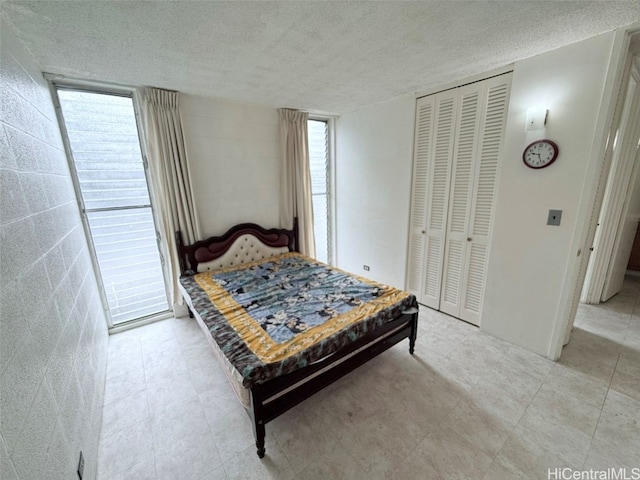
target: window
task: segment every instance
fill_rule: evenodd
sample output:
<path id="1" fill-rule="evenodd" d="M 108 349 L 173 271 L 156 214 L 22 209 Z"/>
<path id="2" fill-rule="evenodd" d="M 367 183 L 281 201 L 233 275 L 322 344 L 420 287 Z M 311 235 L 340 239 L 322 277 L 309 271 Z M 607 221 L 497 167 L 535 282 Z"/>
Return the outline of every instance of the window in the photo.
<path id="1" fill-rule="evenodd" d="M 308 121 L 308 137 L 311 175 L 315 241 L 316 245 L 316 259 L 329 264 L 332 258 L 331 243 L 331 203 L 330 192 L 331 192 L 329 151 L 329 124 L 327 120 L 318 120 L 314 119 Z"/>
<path id="2" fill-rule="evenodd" d="M 64 126 L 63 130 L 70 157 L 70 166 L 99 277 L 103 299 L 110 321 L 111 327 L 168 311 L 168 302 L 152 207 L 147 182 L 145 165 L 141 150 L 132 96 L 82 90 L 56 85 L 56 91 Z"/>

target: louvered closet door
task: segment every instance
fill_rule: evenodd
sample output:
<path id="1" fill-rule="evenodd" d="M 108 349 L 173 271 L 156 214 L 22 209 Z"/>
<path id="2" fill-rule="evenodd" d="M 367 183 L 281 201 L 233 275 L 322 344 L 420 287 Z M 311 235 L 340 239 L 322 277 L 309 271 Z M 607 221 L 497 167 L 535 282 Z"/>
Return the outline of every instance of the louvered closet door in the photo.
<path id="1" fill-rule="evenodd" d="M 467 254 L 468 230 L 473 191 L 479 133 L 484 90 L 482 84 L 476 83 L 457 89 L 460 99 L 453 154 L 449 204 L 442 279 L 440 310 L 456 317 L 460 317 L 460 306 L 464 262 Z"/>
<path id="2" fill-rule="evenodd" d="M 439 310 L 444 243 L 449 193 L 449 184 L 451 168 L 450 159 L 453 152 L 454 132 L 457 111 L 457 94 L 451 91 L 419 99 L 417 103 L 411 221 L 407 282 L 407 289 L 416 295 L 420 303 Z"/>
<path id="3" fill-rule="evenodd" d="M 449 91 L 436 95 L 435 100 L 434 129 L 432 146 L 428 169 L 425 246 L 424 253 L 424 266 L 421 299 L 421 303 L 436 309 L 440 309 L 440 297 L 447 217 L 449 198 L 449 188 L 451 172 L 451 159 L 453 151 L 457 114 L 458 96 L 455 92 Z"/>
<path id="4" fill-rule="evenodd" d="M 476 121 L 471 120 L 472 93 L 467 94 L 469 106 L 469 119 L 459 124 L 458 144 L 462 147 L 457 150 L 452 177 L 452 195 L 448 238 L 452 239 L 450 248 L 445 255 L 446 273 L 443 277 L 443 292 L 441 310 L 474 324 L 479 323 L 485 284 L 487 262 L 495 199 L 495 191 L 498 169 L 498 161 L 503 140 L 508 102 L 511 74 L 507 74 L 487 80 L 478 85 L 478 99 L 480 103 Z M 466 155 L 467 141 L 472 133 L 464 134 L 465 130 L 471 132 L 472 124 L 478 129 L 472 159 L 471 175 L 467 176 Z M 459 235 L 462 224 L 466 224 L 464 239 Z M 468 192 L 466 210 L 463 209 L 464 192 Z M 466 219 L 462 219 L 463 211 L 466 212 Z M 462 239 L 460 243 L 455 243 L 458 238 Z"/>
<path id="5" fill-rule="evenodd" d="M 424 254 L 426 238 L 427 189 L 429 160 L 432 149 L 433 130 L 435 107 L 435 96 L 430 96 L 418 100 L 416 106 L 413 176 L 412 183 L 412 199 L 410 215 L 409 249 L 408 256 L 406 289 L 420 299 L 423 291 Z"/>

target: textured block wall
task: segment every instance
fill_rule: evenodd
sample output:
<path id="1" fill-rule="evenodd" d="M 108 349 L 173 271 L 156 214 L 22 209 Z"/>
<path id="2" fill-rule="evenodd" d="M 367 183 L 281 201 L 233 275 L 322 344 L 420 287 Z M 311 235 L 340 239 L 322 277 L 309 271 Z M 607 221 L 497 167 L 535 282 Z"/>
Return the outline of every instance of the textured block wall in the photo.
<path id="1" fill-rule="evenodd" d="M 74 479 L 81 449 L 85 458 L 85 479 L 95 478 L 106 368 L 108 334 L 54 109 L 46 82 L 38 68 L 4 21 L 1 26 L 0 93 L 0 466 L 0 479 L 11 480 L 17 478 L 33 480 Z"/>

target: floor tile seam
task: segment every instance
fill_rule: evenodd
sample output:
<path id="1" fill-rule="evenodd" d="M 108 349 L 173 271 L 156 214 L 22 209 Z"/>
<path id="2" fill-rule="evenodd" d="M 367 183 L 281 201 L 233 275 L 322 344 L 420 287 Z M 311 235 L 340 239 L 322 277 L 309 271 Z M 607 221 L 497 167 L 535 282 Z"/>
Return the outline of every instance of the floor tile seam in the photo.
<path id="1" fill-rule="evenodd" d="M 100 442 L 107 440 L 119 433 L 130 430 L 133 427 L 137 426 L 147 420 L 151 421 L 151 416 L 149 413 L 147 418 L 143 418 L 126 425 L 102 436 L 103 429 L 101 426 L 101 431 Z M 145 402 L 146 400 L 146 391 L 145 393 Z M 147 407 L 148 410 L 148 404 Z"/>
<path id="2" fill-rule="evenodd" d="M 105 379 L 109 381 L 125 375 L 130 375 L 138 370 L 142 370 L 144 373 L 144 368 L 142 367 L 135 367 L 137 368 L 132 368 L 122 373 L 118 373 L 117 375 L 105 375 Z"/>
<path id="3" fill-rule="evenodd" d="M 595 439 L 593 436 L 590 441 L 588 451 L 587 449 L 587 454 L 581 466 L 581 470 L 585 470 L 585 467 L 589 458 L 589 455 L 591 452 Z M 594 437 L 595 435 L 595 430 L 594 432 Z"/>
<path id="4" fill-rule="evenodd" d="M 315 411 L 311 411 L 309 412 L 305 412 L 305 415 L 307 415 L 315 422 L 322 422 L 323 420 Z M 329 435 L 334 442 L 338 442 L 338 438 L 335 434 L 333 430 L 334 429 L 327 429 L 326 433 Z M 322 424 L 317 426 L 322 427 Z"/>
<path id="5" fill-rule="evenodd" d="M 356 457 L 351 454 L 351 451 L 343 446 L 338 439 L 334 439 L 336 449 L 342 447 L 343 453 L 349 457 L 360 469 L 361 473 L 365 474 L 368 478 L 370 477 L 369 473 L 358 460 Z M 304 473 L 307 469 L 311 467 L 315 459 L 314 459 L 299 472 L 294 472 L 294 479 L 297 478 Z M 291 463 L 288 458 L 284 449 L 280 445 L 280 443 L 276 440 L 282 451 L 291 466 Z"/>
<path id="6" fill-rule="evenodd" d="M 123 469 L 119 469 L 113 472 L 110 472 L 114 477 L 105 478 L 104 475 L 99 475 L 106 472 L 100 472 L 100 466 L 98 465 L 96 476 L 96 480 L 112 480 L 112 478 L 126 478 L 120 476 L 129 473 L 131 469 L 144 462 L 134 462 L 130 467 Z M 155 453 L 153 459 L 153 464 L 155 475 L 154 473 L 154 478 L 158 478 L 156 465 L 155 464 Z"/>
<path id="7" fill-rule="evenodd" d="M 465 391 L 463 395 L 462 392 L 459 396 L 456 390 L 456 397 L 460 397 L 454 402 L 452 402 L 447 410 L 446 414 L 441 417 L 434 426 L 442 423 L 445 417 L 449 415 L 451 411 L 452 411 L 461 403 L 463 399 L 462 397 L 468 393 L 470 393 Z M 398 401 L 402 407 L 406 409 L 410 408 L 405 399 L 401 398 Z M 376 407 L 374 411 L 374 415 L 378 413 L 384 409 L 384 405 L 379 406 L 381 407 Z M 447 381 L 447 386 L 449 383 Z"/>
<path id="8" fill-rule="evenodd" d="M 553 364 L 551 367 L 541 380 L 539 385 L 538 390 L 549 380 L 553 371 L 556 366 L 560 365 L 556 359 L 554 362 L 553 360 Z M 536 391 L 536 395 L 537 393 L 539 391 Z M 542 357 L 545 358 L 547 357 Z M 535 398 L 535 393 L 534 396 Z"/>
<path id="9" fill-rule="evenodd" d="M 185 353 L 188 349 L 188 347 L 194 344 L 187 345 L 183 344 L 183 343 L 177 335 L 175 335 L 175 329 L 174 331 L 174 336 L 179 346 L 181 356 L 185 363 L 191 381 L 193 384 L 193 379 L 191 375 L 193 370 L 192 366 L 188 360 L 187 362 L 187 357 Z M 208 339 L 204 336 L 204 332 L 200 332 L 202 338 L 204 342 Z M 212 353 L 213 351 L 212 347 L 207 341 L 207 347 Z M 222 364 L 217 357 L 216 360 L 217 360 L 216 364 L 222 368 Z M 200 326 L 198 324 L 198 329 L 201 330 Z M 197 321 L 194 317 L 193 321 Z"/>
<path id="10" fill-rule="evenodd" d="M 218 447 L 218 442 L 210 421 L 208 416 L 206 412 L 206 407 L 203 402 L 200 394 L 196 390 L 196 397 L 198 400 L 198 402 L 203 410 L 204 415 L 210 435 L 214 442 L 214 446 L 219 460 L 220 460 L 220 465 L 222 465 L 226 462 L 223 462 L 223 458 Z M 228 474 L 225 469 L 225 475 L 228 476 Z"/>
<path id="11" fill-rule="evenodd" d="M 590 441 L 588 450 L 582 465 L 583 470 L 586 463 L 593 444 L 595 440 L 595 436 L 598 430 L 599 425 L 602 418 L 604 407 L 610 391 L 614 376 L 616 371 L 620 356 L 620 352 L 619 351 L 615 366 L 607 387 L 607 391 L 598 416 Z"/>
<path id="12" fill-rule="evenodd" d="M 637 375 L 633 373 L 630 373 L 624 370 L 620 370 L 621 373 L 627 376 L 632 377 L 635 381 L 636 379 L 638 383 L 640 386 L 640 375 Z M 629 394 L 616 389 L 616 387 L 615 386 L 611 386 L 610 388 L 617 393 L 625 395 L 633 399 L 637 399 Z M 616 369 L 612 378 L 612 384 L 613 382 L 613 378 L 615 378 L 615 374 L 619 371 Z M 640 400 L 639 396 L 638 400 Z"/>
<path id="13" fill-rule="evenodd" d="M 145 393 L 147 393 L 149 385 L 149 381 L 147 377 L 147 372 L 148 364 L 147 366 L 148 361 L 145 358 L 144 352 L 142 350 L 142 345 L 140 345 L 142 361 L 143 374 L 145 385 Z M 149 413 L 151 413 L 151 409 L 148 400 L 148 394 L 146 395 L 147 399 L 147 405 Z M 141 343 L 140 337 L 138 337 L 139 342 Z"/>
<path id="14" fill-rule="evenodd" d="M 452 424 L 445 420 L 450 417 L 450 413 L 440 424 L 441 425 L 444 423 L 451 431 L 455 433 L 461 438 L 468 442 L 478 451 L 479 451 L 492 459 L 492 462 L 504 446 L 509 437 L 513 434 L 518 424 L 520 419 L 516 422 L 512 424 L 511 422 L 506 422 L 506 427 L 504 430 L 508 431 L 508 435 L 504 439 L 500 447 L 495 453 L 491 453 L 479 447 L 474 444 L 469 440 L 463 437 L 458 431 L 453 428 Z M 523 413 L 520 418 L 522 417 Z"/>
<path id="15" fill-rule="evenodd" d="M 352 457 L 363 472 L 369 477 L 371 476 L 371 469 L 367 468 L 367 466 L 363 464 L 359 458 L 355 457 L 350 453 L 351 451 L 348 445 L 343 444 L 343 439 L 338 439 L 337 442 L 338 446 L 342 448 L 343 451 L 348 453 L 350 457 Z M 296 474 L 299 475 L 301 474 Z"/>
<path id="16" fill-rule="evenodd" d="M 151 435 L 151 445 L 152 451 L 151 453 L 153 457 L 153 463 L 155 472 L 155 476 L 157 479 L 157 468 L 156 466 L 154 445 L 153 436 L 153 430 L 151 424 L 151 420 L 149 417 L 149 427 Z M 115 435 L 110 434 L 105 436 L 101 436 L 99 440 L 99 448 L 103 444 L 105 440 Z M 114 473 L 118 474 L 125 473 L 133 467 L 142 462 L 134 462 L 133 465 L 126 470 L 121 470 L 123 471 L 118 470 Z M 134 425 L 136 425 L 143 422 L 145 420 L 141 420 Z M 113 433 L 119 433 L 125 430 L 118 430 L 118 432 Z M 98 474 L 97 479 L 100 480 L 100 476 Z M 104 480 L 109 480 L 108 478 Z"/>
<path id="17" fill-rule="evenodd" d="M 110 434 L 103 436 L 103 428 L 104 416 L 101 422 L 101 430 L 98 443 L 99 443 L 98 448 L 100 449 L 103 444 L 105 440 L 111 437 L 117 433 L 121 433 L 124 429 L 119 429 L 115 431 Z M 122 399 L 116 399 L 106 403 L 105 402 L 106 395 L 104 395 L 102 408 L 103 412 L 106 406 L 116 402 L 122 401 Z M 108 383 L 121 376 L 126 375 L 124 374 L 109 378 L 107 378 L 105 374 L 105 392 Z M 96 478 L 100 480 L 100 455 L 98 456 Z M 146 392 L 146 384 L 143 390 L 145 394 L 145 400 L 147 403 L 147 410 L 148 408 L 148 400 Z M 107 354 L 107 367 L 108 369 L 109 358 L 110 354 Z M 155 467 L 155 451 L 154 453 L 154 469 Z M 134 424 L 140 423 L 144 420 L 139 421 Z M 144 370 L 143 372 L 143 379 L 144 377 Z M 153 437 L 152 439 L 152 446 L 153 444 Z M 156 478 L 157 476 L 157 469 L 156 471 Z"/>
<path id="18" fill-rule="evenodd" d="M 407 455 L 403 457 L 399 464 L 400 465 L 405 464 L 410 457 L 412 457 L 419 447 L 427 438 L 430 435 L 427 433 L 418 441 L 416 441 L 415 446 L 411 449 Z M 438 471 L 428 457 L 426 459 L 427 461 L 432 468 L 436 471 Z M 367 475 L 368 473 L 364 468 L 363 470 Z M 367 476 L 370 477 L 370 475 Z M 357 463 L 357 458 L 356 461 Z"/>
<path id="19" fill-rule="evenodd" d="M 457 400 L 449 404 L 444 414 L 440 416 L 436 422 L 432 424 L 433 427 L 441 425 L 444 421 L 460 404 L 469 392 L 460 393 L 456 392 Z M 401 405 L 406 409 L 410 407 L 407 404 L 404 399 L 399 399 Z"/>
<path id="20" fill-rule="evenodd" d="M 533 480 L 533 477 L 524 472 L 517 466 L 507 459 L 507 457 L 503 455 L 501 457 L 502 450 L 508 445 L 506 441 L 493 458 L 492 463 L 496 463 L 504 468 L 511 468 L 516 470 L 521 474 L 524 479 L 529 480 Z M 500 461 L 501 458 L 504 459 L 504 463 Z"/>
<path id="21" fill-rule="evenodd" d="M 283 456 L 287 462 L 290 469 L 293 473 L 292 479 L 296 477 L 306 469 L 310 464 L 304 467 L 301 472 L 296 472 L 286 451 L 275 435 L 272 433 L 267 432 L 265 435 L 265 448 L 268 447 L 268 443 L 273 442 L 277 445 Z M 264 426 L 267 427 L 268 423 Z"/>
<path id="22" fill-rule="evenodd" d="M 140 346 L 136 347 L 119 348 L 118 351 L 109 351 L 108 356 L 108 361 L 117 361 L 121 360 L 126 361 L 130 359 L 133 353 L 139 354 L 141 359 L 143 355 Z"/>
<path id="23" fill-rule="evenodd" d="M 109 334 L 110 344 L 113 338 L 113 348 L 119 348 L 118 343 L 134 342 L 135 341 L 140 342 L 140 330 L 136 330 L 139 328 L 142 328 L 147 325 L 151 325 L 152 323 L 138 326 L 115 332 L 111 331 Z"/>
<path id="24" fill-rule="evenodd" d="M 617 392 L 617 390 L 613 389 L 609 386 L 605 400 L 601 409 L 600 410 L 600 414 L 590 442 L 589 448 L 582 467 L 584 468 L 585 466 L 594 443 L 594 442 L 599 441 L 595 437 L 598 431 L 598 428 L 603 415 L 604 406 L 608 397 L 609 393 L 611 390 L 622 395 L 629 396 L 621 392 Z"/>
<path id="25" fill-rule="evenodd" d="M 220 468 L 222 468 L 225 474 L 225 478 L 229 478 L 227 473 L 224 469 L 223 463 L 220 457 L 220 464 L 213 468 L 209 471 L 201 476 L 198 480 L 206 480 L 208 476 L 212 474 L 215 471 Z"/>
<path id="26" fill-rule="evenodd" d="M 549 387 L 555 390 L 560 390 L 560 393 L 571 397 L 593 408 L 602 409 L 604 402 L 604 398 L 601 405 L 597 405 L 585 401 L 575 393 L 564 389 L 563 386 L 554 386 L 553 384 L 549 384 Z M 586 379 L 600 386 L 606 387 L 608 392 L 608 390 L 614 375 L 615 369 L 611 376 L 608 382 L 602 380 L 597 377 L 588 374 L 583 372 L 578 372 L 590 378 Z M 562 365 L 563 367 L 568 368 L 573 372 L 574 369 L 570 366 Z M 540 388 L 548 382 L 545 380 Z M 605 394 L 605 400 L 606 398 L 606 392 Z"/>
<path id="27" fill-rule="evenodd" d="M 512 430 L 515 431 L 515 429 L 520 423 L 522 419 L 526 413 L 534 399 L 542 387 L 542 383 L 536 391 L 536 393 L 532 395 L 531 399 L 529 401 L 526 406 L 522 411 L 522 412 L 512 427 Z"/>
<path id="28" fill-rule="evenodd" d="M 237 454 L 232 457 L 226 462 L 223 462 L 221 466 L 225 476 L 225 479 L 227 479 L 229 478 L 229 474 L 225 465 L 227 463 L 231 460 L 236 456 L 240 454 Z"/>
<path id="29" fill-rule="evenodd" d="M 564 424 L 563 428 L 571 429 L 581 433 L 588 437 L 592 438 L 597 428 L 597 423 L 602 413 L 602 407 L 597 407 L 591 404 L 587 403 L 575 396 L 567 392 L 562 391 L 561 394 L 566 395 L 573 398 L 578 400 L 582 405 L 582 407 L 586 407 L 589 409 L 593 409 L 598 411 L 598 419 L 591 433 L 588 432 L 569 424 Z M 554 422 L 558 424 L 569 417 L 563 415 L 559 418 L 554 418 L 555 414 L 552 414 L 551 418 Z M 585 425 L 585 423 L 580 422 L 581 425 Z M 550 411 L 553 413 L 553 409 Z M 540 432 L 538 428 L 536 430 Z"/>
<path id="30" fill-rule="evenodd" d="M 622 340 L 621 339 L 620 346 L 624 348 L 625 343 L 630 334 L 632 326 L 633 321 L 633 314 L 632 312 L 630 319 L 629 324 L 628 322 L 627 328 L 625 332 L 624 338 Z"/>
<path id="31" fill-rule="evenodd" d="M 146 404 L 147 402 L 147 410 L 149 418 L 149 426 L 151 433 L 151 445 L 153 457 L 153 463 L 155 471 L 155 478 L 158 479 L 158 472 L 156 458 L 155 443 L 156 445 L 155 438 L 155 434 L 153 430 L 151 415 L 151 408 L 149 402 L 149 396 L 146 387 L 145 383 L 145 391 L 144 389 Z M 146 376 L 145 381 L 146 383 Z"/>
<path id="32" fill-rule="evenodd" d="M 579 462 L 580 466 L 584 465 L 586 461 L 589 451 L 593 437 L 586 433 L 574 427 L 568 426 L 564 426 L 563 429 L 571 429 L 573 433 L 579 434 L 589 439 L 589 446 L 584 453 L 582 461 Z M 559 459 L 570 464 L 574 463 L 568 458 L 563 456 L 559 453 L 554 452 L 547 449 L 545 445 L 533 440 L 529 440 L 527 441 L 536 445 L 536 446 L 553 455 Z M 537 425 L 531 425 L 527 430 L 532 430 L 544 436 L 544 432 L 539 429 Z M 575 449 L 572 451 L 575 452 Z"/>
<path id="33" fill-rule="evenodd" d="M 478 470 L 480 474 L 480 480 L 484 477 L 488 471 L 497 453 L 492 456 L 488 454 L 483 450 L 479 448 L 456 431 L 451 428 L 447 425 L 448 430 L 456 437 L 466 443 L 472 447 L 475 453 L 479 453 L 485 456 L 491 460 L 488 464 L 486 468 L 482 470 Z M 439 469 L 434 464 L 431 460 L 431 458 L 427 456 L 427 460 L 434 470 L 440 473 Z M 416 449 L 430 436 L 427 434 L 418 445 Z M 438 425 L 442 425 L 441 421 Z"/>
<path id="34" fill-rule="evenodd" d="M 188 379 L 189 382 L 196 392 L 198 393 L 193 382 L 191 375 L 191 368 L 186 360 L 181 342 L 178 340 L 172 326 L 172 332 L 173 336 L 171 338 L 176 340 L 178 344 L 179 348 L 180 357 L 184 363 L 187 369 Z M 147 370 L 148 366 L 146 365 L 144 352 L 142 352 L 142 358 L 144 371 L 145 381 L 145 389 L 149 388 L 150 384 L 159 383 L 163 383 L 156 381 L 150 381 L 150 379 L 154 377 L 151 373 L 153 370 L 147 374 Z"/>
<path id="35" fill-rule="evenodd" d="M 606 398 L 608 395 L 610 389 L 613 382 L 613 379 L 618 368 L 620 357 L 622 353 L 622 349 L 620 349 L 617 356 L 616 360 L 615 365 L 613 368 L 612 374 L 608 384 L 607 390 L 607 394 L 605 397 L 605 402 L 603 402 L 603 408 L 606 401 Z"/>
<path id="36" fill-rule="evenodd" d="M 121 373 L 117 375 L 110 376 L 110 377 L 105 375 L 105 379 L 108 381 L 112 381 L 118 379 L 119 377 L 130 376 L 136 373 L 141 371 L 144 376 L 144 367 L 140 367 L 142 368 L 137 368 Z"/>
<path id="37" fill-rule="evenodd" d="M 542 388 L 543 384 L 544 386 L 544 381 L 538 388 L 525 408 L 522 413 L 516 424 L 515 424 L 513 428 L 514 432 L 515 430 L 520 424 L 526 413 L 529 409 L 534 400 Z M 504 447 L 504 444 L 501 450 L 495 455 L 497 456 Z M 544 449 L 544 446 L 540 446 L 543 447 Z"/>
<path id="38" fill-rule="evenodd" d="M 224 462 L 222 462 L 222 466 L 224 471 L 227 478 L 229 478 L 229 474 L 227 469 L 229 464 L 236 458 L 248 451 L 251 450 L 251 455 L 257 455 L 256 450 L 256 446 L 253 444 L 240 451 L 234 455 Z M 267 440 L 276 442 L 282 453 L 284 458 L 287 463 L 292 474 L 288 480 L 293 480 L 298 474 L 295 473 L 293 468 L 290 463 L 285 453 L 280 446 L 276 439 L 272 436 Z M 266 452 L 265 457 L 269 457 L 269 450 L 270 449 L 266 448 Z M 259 460 L 260 462 L 264 461 L 264 458 Z M 268 446 L 265 441 L 265 447 L 269 447 Z"/>
<path id="39" fill-rule="evenodd" d="M 214 441 L 214 447 L 216 448 L 216 452 L 218 460 L 218 464 L 210 471 L 206 473 L 203 477 L 205 477 L 214 470 L 218 468 L 223 465 L 222 459 L 217 448 L 217 444 L 215 442 L 215 438 L 209 427 L 208 423 L 207 421 L 207 426 L 209 429 L 210 436 Z M 160 455 L 160 452 L 156 453 L 155 435 L 152 428 L 152 447 L 154 451 L 153 453 L 154 457 L 154 462 L 156 470 L 156 476 L 158 476 L 157 467 L 157 456 Z"/>

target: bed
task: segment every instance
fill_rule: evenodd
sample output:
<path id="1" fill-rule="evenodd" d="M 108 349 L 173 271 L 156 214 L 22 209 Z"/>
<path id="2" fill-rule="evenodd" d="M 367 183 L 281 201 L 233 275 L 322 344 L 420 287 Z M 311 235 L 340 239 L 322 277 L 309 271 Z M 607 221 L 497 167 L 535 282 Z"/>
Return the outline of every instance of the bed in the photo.
<path id="1" fill-rule="evenodd" d="M 258 456 L 265 456 L 265 424 L 405 338 L 409 340 L 409 352 L 413 355 L 417 331 L 418 305 L 414 295 L 341 271 L 297 253 L 297 223 L 292 230 L 268 228 L 245 222 L 232 228 L 224 234 L 185 246 L 179 231 L 176 236 L 181 265 L 180 289 L 191 314 L 197 321 L 221 363 L 234 391 L 251 418 Z"/>

